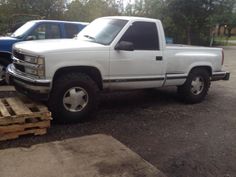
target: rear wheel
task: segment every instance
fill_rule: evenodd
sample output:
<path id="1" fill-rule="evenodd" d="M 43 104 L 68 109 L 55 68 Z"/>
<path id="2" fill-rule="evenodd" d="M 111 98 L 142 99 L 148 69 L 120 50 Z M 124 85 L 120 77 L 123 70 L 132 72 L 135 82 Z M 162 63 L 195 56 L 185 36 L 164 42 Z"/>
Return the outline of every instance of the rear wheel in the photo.
<path id="1" fill-rule="evenodd" d="M 53 89 L 48 102 L 49 108 L 52 113 L 54 119 L 59 122 L 64 123 L 68 123 L 85 121 L 86 119 L 91 118 L 97 107 L 99 92 L 98 86 L 96 84 L 90 77 L 82 73 L 70 73 L 58 78 L 54 83 Z"/>
<path id="2" fill-rule="evenodd" d="M 197 69 L 192 70 L 189 75 L 186 81 L 183 85 L 178 87 L 178 92 L 182 100 L 183 99 L 185 102 L 190 103 L 197 103 L 203 101 L 206 96 L 208 92 L 210 85 L 210 77 L 208 71 L 204 69 L 200 68 L 195 68 Z"/>

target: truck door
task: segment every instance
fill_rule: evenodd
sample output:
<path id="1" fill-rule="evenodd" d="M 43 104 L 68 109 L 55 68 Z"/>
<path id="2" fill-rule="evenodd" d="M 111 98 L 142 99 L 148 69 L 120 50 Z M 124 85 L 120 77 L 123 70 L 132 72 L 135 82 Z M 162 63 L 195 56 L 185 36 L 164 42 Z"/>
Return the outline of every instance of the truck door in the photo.
<path id="1" fill-rule="evenodd" d="M 110 71 L 109 86 L 113 88 L 121 89 L 146 88 L 155 87 L 159 87 L 163 84 L 165 77 L 163 65 L 163 54 L 160 48 L 157 26 L 155 22 L 145 22 L 139 21 L 133 23 L 126 31 L 116 45 L 123 44 L 129 44 L 128 50 L 124 49 L 118 49 L 115 47 L 111 49 L 110 56 Z"/>

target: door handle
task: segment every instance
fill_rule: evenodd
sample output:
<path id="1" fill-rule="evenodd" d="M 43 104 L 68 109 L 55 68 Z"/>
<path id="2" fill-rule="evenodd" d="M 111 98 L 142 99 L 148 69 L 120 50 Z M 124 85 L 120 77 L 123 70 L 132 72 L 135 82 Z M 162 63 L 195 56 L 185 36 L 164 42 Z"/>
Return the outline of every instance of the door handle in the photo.
<path id="1" fill-rule="evenodd" d="M 161 56 L 156 56 L 156 60 L 159 61 L 163 60 L 163 57 Z"/>

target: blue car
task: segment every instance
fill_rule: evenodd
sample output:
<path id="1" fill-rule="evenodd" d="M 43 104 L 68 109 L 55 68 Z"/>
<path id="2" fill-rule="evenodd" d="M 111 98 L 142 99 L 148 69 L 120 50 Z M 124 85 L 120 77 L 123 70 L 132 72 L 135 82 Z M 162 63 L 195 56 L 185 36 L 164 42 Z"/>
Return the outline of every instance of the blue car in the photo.
<path id="1" fill-rule="evenodd" d="M 64 38 L 72 38 L 82 30 L 89 23 L 77 22 L 62 21 L 48 20 L 33 20 L 35 21 L 30 21 L 26 23 L 14 32 L 11 36 L 7 37 L 0 37 L 0 83 L 4 83 L 5 70 L 8 64 L 12 63 L 11 55 L 13 43 L 14 44 L 17 42 L 33 40 L 53 39 Z"/>

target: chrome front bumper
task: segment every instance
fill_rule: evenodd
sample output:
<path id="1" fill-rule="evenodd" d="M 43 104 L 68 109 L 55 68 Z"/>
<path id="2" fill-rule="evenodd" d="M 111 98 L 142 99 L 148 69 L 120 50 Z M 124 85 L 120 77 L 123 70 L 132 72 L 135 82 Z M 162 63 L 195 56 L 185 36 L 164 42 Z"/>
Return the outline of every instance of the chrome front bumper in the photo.
<path id="1" fill-rule="evenodd" d="M 48 98 L 49 93 L 51 89 L 51 80 L 34 79 L 34 78 L 27 77 L 27 75 L 15 69 L 14 65 L 12 64 L 11 64 L 7 67 L 6 74 L 6 80 L 8 84 L 12 84 L 15 86 L 16 90 L 22 93 L 31 97 L 37 97 L 37 99 L 44 100 Z"/>

